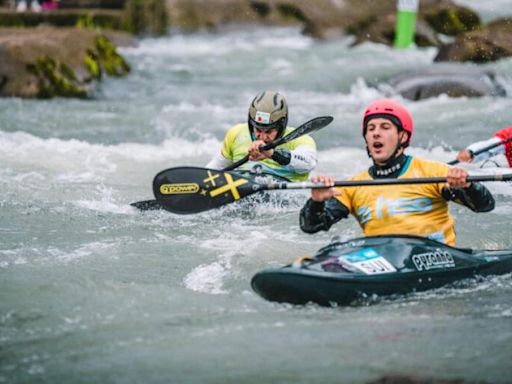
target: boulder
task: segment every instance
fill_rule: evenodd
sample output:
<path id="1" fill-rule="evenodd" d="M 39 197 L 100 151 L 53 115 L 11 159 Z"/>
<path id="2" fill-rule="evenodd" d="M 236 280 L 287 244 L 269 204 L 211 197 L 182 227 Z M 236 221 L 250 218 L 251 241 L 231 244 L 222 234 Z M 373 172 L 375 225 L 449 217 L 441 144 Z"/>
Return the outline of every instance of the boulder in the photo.
<path id="1" fill-rule="evenodd" d="M 454 36 L 469 31 L 475 30 L 479 28 L 481 24 L 478 14 L 474 11 L 466 7 L 455 4 L 451 1 L 441 0 L 422 0 L 420 3 L 419 18 L 426 21 L 435 32 L 445 35 Z"/>
<path id="2" fill-rule="evenodd" d="M 479 30 L 468 32 L 457 36 L 454 42 L 441 47 L 434 61 L 458 61 L 462 62 L 469 61 L 481 63 L 498 60 L 512 55 L 512 18 L 502 18 L 489 23 Z"/>
<path id="3" fill-rule="evenodd" d="M 172 0 L 167 0 L 167 6 L 171 25 L 186 31 L 194 31 L 200 29 L 215 29 L 227 24 L 245 24 L 250 23 L 268 25 L 301 25 L 306 33 L 318 38 L 323 38 L 338 35 L 345 34 L 345 30 L 355 23 L 368 19 L 368 13 L 374 16 L 394 9 L 395 4 L 394 0 L 384 0 L 380 1 L 368 0 L 318 0 L 312 1 L 306 0 Z"/>
<path id="4" fill-rule="evenodd" d="M 124 76 L 129 72 L 130 68 L 124 59 L 118 54 L 114 45 L 104 34 L 86 29 L 41 27 L 29 29 L 5 28 L 0 29 L 0 55 L 2 59 L 0 63 L 0 96 L 11 96 L 31 98 L 48 98 L 57 96 L 66 97 L 88 97 L 97 83 L 105 74 L 113 76 Z"/>
<path id="5" fill-rule="evenodd" d="M 467 97 L 490 96 L 506 96 L 506 92 L 504 88 L 497 79 L 494 71 L 473 66 L 469 66 L 460 64 L 435 64 L 426 68 L 405 73 L 395 76 L 387 80 L 386 85 L 378 85 L 380 89 L 389 93 L 397 93 L 410 100 L 420 100 L 445 94 L 451 97 L 459 97 L 463 96 Z"/>
<path id="6" fill-rule="evenodd" d="M 367 41 L 383 44 L 391 46 L 394 42 L 395 34 L 396 16 L 394 13 L 390 13 L 384 16 L 383 16 L 366 28 L 356 33 L 356 38 L 352 45 L 354 46 Z M 423 47 L 434 46 L 440 46 L 441 42 L 433 29 L 423 20 L 419 19 L 416 24 L 416 31 L 414 39 L 417 46 Z"/>
<path id="7" fill-rule="evenodd" d="M 256 22 L 258 15 L 255 9 L 251 7 L 249 1 L 233 0 L 219 0 L 215 1 L 203 0 L 166 0 L 166 6 L 170 24 L 174 27 L 187 32 L 192 32 L 201 29 L 216 29 L 224 24 L 239 23 Z"/>
<path id="8" fill-rule="evenodd" d="M 468 8 L 460 6 L 449 0 L 421 0 L 416 25 L 416 31 L 414 39 L 416 45 L 420 47 L 435 46 L 442 46 L 439 34 L 449 35 L 453 35 L 478 28 L 480 24 L 480 20 L 477 14 Z M 355 45 L 368 41 L 389 45 L 393 45 L 395 36 L 396 16 L 396 8 L 392 7 L 387 9 L 382 10 L 378 13 L 374 13 L 372 9 L 368 10 L 366 16 L 354 19 L 354 23 L 348 27 L 347 31 L 356 36 Z"/>
<path id="9" fill-rule="evenodd" d="M 315 38 L 324 39 L 350 34 L 356 35 L 356 44 L 366 41 L 378 42 L 390 45 L 393 43 L 396 17 L 396 0 L 317 0 L 313 1 L 309 0 L 166 0 L 171 25 L 186 31 L 194 31 L 200 29 L 217 29 L 226 24 L 239 24 L 254 23 L 268 25 L 302 25 L 304 33 Z M 467 8 L 456 5 L 452 0 L 421 0 L 417 25 L 416 42 L 417 46 L 438 46 L 442 44 L 436 34 L 455 34 L 477 28 L 480 22 L 477 14 Z"/>

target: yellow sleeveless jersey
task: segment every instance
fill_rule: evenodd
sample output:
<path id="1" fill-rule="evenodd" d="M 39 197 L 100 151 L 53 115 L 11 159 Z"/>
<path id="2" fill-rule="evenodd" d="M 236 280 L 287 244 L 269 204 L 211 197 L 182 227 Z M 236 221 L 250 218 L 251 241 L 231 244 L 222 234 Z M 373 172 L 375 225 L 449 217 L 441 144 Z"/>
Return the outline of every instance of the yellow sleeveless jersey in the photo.
<path id="1" fill-rule="evenodd" d="M 391 234 L 408 234 L 426 237 L 454 246 L 456 239 L 454 227 L 454 220 L 449 212 L 448 203 L 442 196 L 443 183 L 437 184 L 396 185 L 342 188 L 342 195 L 337 197 L 340 202 L 346 206 L 358 221 L 365 235 L 369 236 Z M 449 166 L 439 162 L 431 161 L 410 157 L 404 167 L 399 179 L 431 177 L 447 177 Z M 370 174 L 366 171 L 351 178 L 351 180 L 372 180 Z"/>
<path id="2" fill-rule="evenodd" d="M 236 125 L 230 128 L 225 136 L 221 152 L 224 157 L 230 161 L 235 162 L 245 157 L 248 153 L 248 149 L 252 142 L 247 123 Z M 286 178 L 291 181 L 304 181 L 308 179 L 310 173 L 298 173 L 286 166 L 281 165 L 271 159 L 266 159 L 258 162 L 248 162 L 238 168 L 242 170 L 251 170 L 256 163 L 263 167 L 263 172 Z M 316 145 L 313 139 L 309 135 L 305 135 L 277 147 L 287 149 L 291 151 L 300 146 L 308 146 L 316 151 Z M 293 131 L 293 128 L 287 127 L 283 135 L 285 135 Z"/>

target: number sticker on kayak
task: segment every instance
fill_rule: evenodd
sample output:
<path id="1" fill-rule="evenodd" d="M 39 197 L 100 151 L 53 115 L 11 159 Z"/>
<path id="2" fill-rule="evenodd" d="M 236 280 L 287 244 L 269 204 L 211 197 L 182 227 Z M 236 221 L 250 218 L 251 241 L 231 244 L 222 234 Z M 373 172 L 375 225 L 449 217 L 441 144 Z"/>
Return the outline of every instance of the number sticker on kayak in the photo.
<path id="1" fill-rule="evenodd" d="M 388 261 L 372 248 L 365 248 L 352 253 L 340 256 L 338 258 L 341 262 L 349 264 L 365 274 L 379 274 L 397 272 L 393 265 L 388 262 Z"/>

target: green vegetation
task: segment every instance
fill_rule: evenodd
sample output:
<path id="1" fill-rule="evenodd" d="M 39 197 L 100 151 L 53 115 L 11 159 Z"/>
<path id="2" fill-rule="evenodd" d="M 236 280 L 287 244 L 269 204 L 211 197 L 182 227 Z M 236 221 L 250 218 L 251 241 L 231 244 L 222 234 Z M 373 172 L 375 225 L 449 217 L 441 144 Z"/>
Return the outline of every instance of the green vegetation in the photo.
<path id="1" fill-rule="evenodd" d="M 40 98 L 49 98 L 57 96 L 68 97 L 74 97 L 85 98 L 87 95 L 85 88 L 78 82 L 75 74 L 72 69 L 63 63 L 48 56 L 42 56 L 33 64 L 27 65 L 27 70 L 38 78 L 39 84 L 39 92 L 37 96 Z"/>
<path id="2" fill-rule="evenodd" d="M 478 29 L 481 25 L 479 16 L 469 8 L 459 7 L 454 9 L 443 9 L 439 11 L 429 13 L 425 15 L 425 19 L 436 32 L 447 35 L 454 36 L 460 33 Z"/>
<path id="3" fill-rule="evenodd" d="M 33 63 L 27 64 L 26 68 L 28 72 L 37 78 L 38 88 L 37 98 L 66 97 L 76 97 L 83 98 L 87 97 L 87 84 L 92 82 L 101 80 L 103 73 L 118 77 L 126 75 L 130 70 L 129 66 L 122 56 L 118 54 L 113 43 L 108 40 L 104 35 L 98 34 L 95 40 L 95 45 L 87 49 L 83 60 L 83 64 L 90 76 L 86 78 L 79 79 L 73 69 L 61 61 L 49 55 L 45 55 L 37 58 Z"/>
<path id="4" fill-rule="evenodd" d="M 84 66 L 85 64 L 87 70 L 91 76 L 91 80 L 100 80 L 102 76 L 101 64 L 100 63 L 97 54 L 93 51 L 89 49 L 87 52 L 86 56 L 84 58 Z"/>
<path id="5" fill-rule="evenodd" d="M 123 76 L 130 72 L 130 68 L 128 64 L 123 57 L 118 54 L 115 47 L 105 36 L 100 34 L 96 40 L 96 46 L 99 58 L 105 72 L 109 75 L 118 77 Z"/>

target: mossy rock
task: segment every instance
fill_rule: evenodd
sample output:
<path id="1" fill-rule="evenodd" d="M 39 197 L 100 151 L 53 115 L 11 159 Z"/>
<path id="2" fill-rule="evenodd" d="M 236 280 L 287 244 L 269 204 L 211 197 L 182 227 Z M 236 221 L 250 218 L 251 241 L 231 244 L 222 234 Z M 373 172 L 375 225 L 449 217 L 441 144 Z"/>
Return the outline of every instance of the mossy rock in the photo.
<path id="1" fill-rule="evenodd" d="M 130 67 L 124 59 L 117 51 L 115 45 L 102 33 L 88 29 L 40 27 L 38 28 L 12 28 L 0 29 L 0 50 L 2 58 L 0 62 L 0 96 L 10 96 L 31 98 L 72 97 L 86 98 L 95 88 L 104 75 L 117 76 L 123 76 L 130 72 Z"/>
<path id="2" fill-rule="evenodd" d="M 87 70 L 91 76 L 90 80 L 101 80 L 102 76 L 102 70 L 100 61 L 98 55 L 93 50 L 89 49 L 86 54 L 84 58 L 84 66 L 85 64 Z"/>
<path id="3" fill-rule="evenodd" d="M 99 34 L 96 40 L 96 48 L 98 53 L 99 61 L 107 74 L 113 76 L 119 77 L 124 76 L 130 72 L 130 67 L 123 57 L 119 55 L 113 43 L 104 36 L 104 35 Z"/>
<path id="4" fill-rule="evenodd" d="M 424 18 L 427 22 L 436 32 L 451 36 L 455 36 L 461 33 L 475 30 L 479 28 L 481 24 L 479 16 L 473 11 L 464 7 L 456 7 L 452 8 L 446 8 L 429 12 L 424 15 Z"/>
<path id="5" fill-rule="evenodd" d="M 512 56 L 512 18 L 506 18 L 494 21 L 475 31 L 465 33 L 457 36 L 453 43 L 443 46 L 436 57 L 434 61 L 470 61 L 478 63 L 485 63 Z"/>
<path id="6" fill-rule="evenodd" d="M 39 91 L 36 97 L 43 98 L 50 98 L 58 96 L 65 97 L 72 97 L 85 98 L 87 95 L 87 91 L 78 81 L 74 72 L 69 66 L 48 56 L 43 56 L 37 59 L 35 63 L 27 65 L 27 71 L 37 77 L 39 84 Z"/>
<path id="7" fill-rule="evenodd" d="M 278 12 L 283 18 L 284 19 L 288 19 L 306 23 L 310 21 L 309 20 L 305 15 L 301 9 L 291 4 L 278 4 L 276 8 Z"/>

